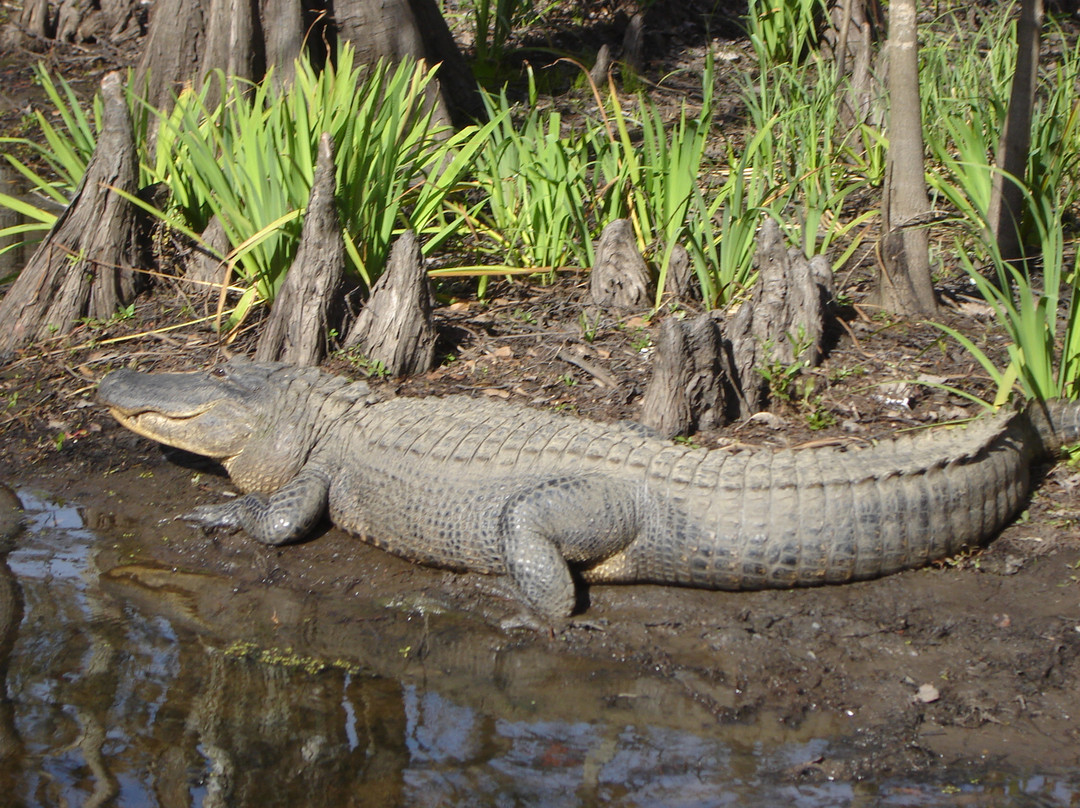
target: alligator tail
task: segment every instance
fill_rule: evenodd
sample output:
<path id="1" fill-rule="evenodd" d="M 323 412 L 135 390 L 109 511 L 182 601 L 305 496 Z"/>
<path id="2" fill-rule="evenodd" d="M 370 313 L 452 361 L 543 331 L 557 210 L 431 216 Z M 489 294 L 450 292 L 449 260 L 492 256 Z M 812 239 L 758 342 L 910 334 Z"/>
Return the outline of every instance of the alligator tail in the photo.
<path id="1" fill-rule="evenodd" d="M 1028 406 L 1027 412 L 1028 418 L 1039 438 L 1043 449 L 1047 455 L 1055 456 L 1060 454 L 1064 446 L 1080 443 L 1080 401 L 1070 401 L 1062 399 L 1052 399 L 1044 402 L 1033 401 Z"/>

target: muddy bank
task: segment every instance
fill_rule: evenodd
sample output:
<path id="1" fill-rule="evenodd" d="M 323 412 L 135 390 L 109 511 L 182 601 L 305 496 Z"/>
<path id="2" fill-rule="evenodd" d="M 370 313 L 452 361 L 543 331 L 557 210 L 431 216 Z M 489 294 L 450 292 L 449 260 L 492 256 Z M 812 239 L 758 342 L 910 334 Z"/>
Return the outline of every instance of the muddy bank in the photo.
<path id="1" fill-rule="evenodd" d="M 570 629 L 556 636 L 529 631 L 502 631 L 498 624 L 517 610 L 492 579 L 417 568 L 330 528 L 314 541 L 288 548 L 264 548 L 241 535 L 207 535 L 171 518 L 199 503 L 217 500 L 229 483 L 188 455 L 163 451 L 102 421 L 100 432 L 82 440 L 84 459 L 113 444 L 123 448 L 112 455 L 48 470 L 40 466 L 20 483 L 60 492 L 82 507 L 101 540 L 95 561 L 105 589 L 115 597 L 245 657 L 293 664 L 330 665 L 406 682 L 438 677 L 440 690 L 460 703 L 516 714 L 568 722 L 599 711 L 611 718 L 718 733 L 749 746 L 795 738 L 830 738 L 829 753 L 792 761 L 776 776 L 799 782 L 918 776 L 927 780 L 959 774 L 976 779 L 1026 772 L 1075 771 L 1080 765 L 1080 555 L 1071 530 L 1075 522 L 1074 473 L 1065 467 L 1050 470 L 1026 515 L 983 551 L 943 566 L 867 583 L 811 590 L 730 594 L 648 586 L 592 586 L 587 610 Z"/>

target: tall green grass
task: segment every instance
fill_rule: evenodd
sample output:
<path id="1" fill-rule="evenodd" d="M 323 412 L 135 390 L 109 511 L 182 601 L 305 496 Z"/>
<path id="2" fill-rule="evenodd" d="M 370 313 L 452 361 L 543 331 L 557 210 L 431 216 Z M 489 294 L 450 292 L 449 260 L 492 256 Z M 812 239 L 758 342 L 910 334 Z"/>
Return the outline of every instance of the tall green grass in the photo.
<path id="1" fill-rule="evenodd" d="M 476 230 L 483 233 L 487 247 L 507 269 L 526 269 L 549 273 L 568 265 L 591 267 L 596 220 L 592 210 L 595 141 L 590 130 L 565 135 L 560 112 L 541 108 L 531 70 L 527 108 L 518 118 L 504 90 L 499 96 L 484 95 L 489 118 L 497 123 L 488 130 L 487 138 L 476 156 L 473 174 L 477 189 L 487 197 L 473 212 Z"/>
<path id="2" fill-rule="evenodd" d="M 828 10 L 825 0 L 750 0 L 746 23 L 747 32 L 755 52 L 772 65 L 788 62 L 799 63 L 811 54 L 818 40 L 817 28 L 827 16 Z"/>
<path id="3" fill-rule="evenodd" d="M 702 103 L 694 115 L 683 104 L 676 119 L 668 126 L 658 108 L 643 94 L 637 95 L 633 119 L 626 111 L 616 90 L 613 79 L 609 81 L 609 120 L 614 122 L 617 134 L 612 143 L 618 154 L 618 173 L 611 181 L 616 182 L 617 194 L 623 198 L 642 245 L 647 252 L 654 244 L 657 273 L 657 305 L 662 297 L 672 254 L 678 244 L 689 244 L 688 250 L 693 258 L 702 254 L 701 245 L 696 244 L 700 231 L 690 229 L 692 207 L 699 192 L 700 179 L 709 169 L 706 159 L 706 148 L 712 128 L 714 84 L 714 63 L 710 53 L 702 75 Z M 631 126 L 640 133 L 640 141 L 632 137 Z"/>
<path id="4" fill-rule="evenodd" d="M 981 28 L 970 32 L 955 24 L 930 28 L 923 50 L 922 82 L 926 140 L 931 157 L 927 177 L 939 207 L 952 211 L 966 236 L 955 241 L 954 252 L 974 287 L 990 305 L 1010 341 L 1006 367 L 998 367 L 972 341 L 952 329 L 942 327 L 972 353 L 996 384 L 995 404 L 1003 403 L 1017 385 L 1027 398 L 1077 397 L 1080 392 L 1080 331 L 1077 308 L 1080 286 L 1075 264 L 1076 242 L 1073 221 L 1080 192 L 1080 111 L 1074 90 L 1080 77 L 1080 52 L 1051 22 L 1047 33 L 1058 41 L 1055 61 L 1043 67 L 1032 123 L 1032 138 L 1026 177 L 1006 177 L 1004 181 L 1020 183 L 1024 192 L 1023 226 L 1030 259 L 1014 265 L 1003 263 L 987 233 L 991 190 L 997 170 L 994 161 L 1006 113 L 1016 49 L 1014 5 L 983 16 Z"/>
<path id="5" fill-rule="evenodd" d="M 181 97 L 175 113 L 160 117 L 160 129 L 172 146 L 172 160 L 163 177 L 190 219 L 208 213 L 220 219 L 233 247 L 243 251 L 236 266 L 261 297 L 272 300 L 295 253 L 302 217 L 313 179 L 318 140 L 325 131 L 335 141 L 337 201 L 352 269 L 369 286 L 383 269 L 394 237 L 408 228 L 428 237 L 427 250 L 442 244 L 454 228 L 442 203 L 458 188 L 488 130 L 470 126 L 453 134 L 434 123 L 431 99 L 435 71 L 406 61 L 394 67 L 382 62 L 369 69 L 354 63 L 351 47 L 345 45 L 339 53 L 336 64 L 318 72 L 302 59 L 297 65 L 294 83 L 284 90 L 276 91 L 270 78 L 249 89 L 219 76 L 223 100 L 219 108 L 207 109 L 193 92 Z"/>
<path id="6" fill-rule="evenodd" d="M 0 230 L 0 238 L 22 237 L 6 246 L 5 251 L 40 239 L 55 223 L 57 215 L 54 209 L 66 207 L 82 179 L 95 147 L 97 134 L 101 126 L 102 108 L 100 97 L 96 97 L 89 110 L 83 110 L 73 89 L 63 78 L 54 79 L 40 63 L 34 68 L 35 77 L 56 113 L 56 125 L 39 109 L 32 112 L 41 139 L 0 137 L 0 148 L 7 147 L 2 157 L 18 174 L 28 189 L 27 198 L 17 198 L 0 192 L 0 205 L 16 212 L 27 221 Z M 20 148 L 34 155 L 36 161 L 24 161 L 11 152 Z"/>
<path id="7" fill-rule="evenodd" d="M 329 131 L 335 143 L 338 203 L 348 255 L 359 278 L 369 286 L 383 269 L 393 239 L 407 228 L 421 233 L 428 251 L 441 247 L 458 229 L 461 219 L 445 201 L 460 188 L 479 150 L 498 121 L 453 132 L 434 124 L 432 94 L 436 71 L 410 62 L 357 66 L 350 45 L 340 49 L 335 63 L 318 72 L 305 60 L 298 61 L 294 82 L 285 90 L 277 90 L 271 77 L 254 85 L 216 74 L 208 80 L 217 84 L 221 103 L 207 107 L 207 87 L 182 91 L 169 113 L 144 107 L 129 90 L 129 103 L 138 126 L 142 183 L 161 182 L 171 191 L 165 210 L 157 212 L 180 231 L 195 235 L 213 215 L 220 219 L 233 250 L 231 259 L 251 299 L 272 300 L 294 255 L 313 176 L 319 136 Z M 42 112 L 35 112 L 43 143 L 20 138 L 20 146 L 34 148 L 49 170 L 40 174 L 10 154 L 4 156 L 37 191 L 59 205 L 67 205 L 93 151 L 100 122 L 100 101 L 95 99 L 90 113 L 83 112 L 71 88 L 40 70 L 39 75 L 63 126 L 54 126 Z M 35 220 L 21 227 L 29 231 L 49 229 L 56 216 L 5 195 L 0 202 Z M 157 134 L 149 138 L 151 122 Z"/>

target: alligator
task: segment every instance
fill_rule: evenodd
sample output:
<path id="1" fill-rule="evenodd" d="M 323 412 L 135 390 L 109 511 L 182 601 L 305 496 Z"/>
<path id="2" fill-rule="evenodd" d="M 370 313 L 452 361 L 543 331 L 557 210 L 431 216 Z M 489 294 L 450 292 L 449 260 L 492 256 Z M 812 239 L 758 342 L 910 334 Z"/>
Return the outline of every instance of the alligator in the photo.
<path id="1" fill-rule="evenodd" d="M 375 399 L 367 385 L 311 368 L 233 360 L 202 373 L 146 373 L 123 368 L 107 374 L 97 395 L 124 427 L 156 441 L 216 459 L 244 494 L 224 504 L 200 506 L 183 518 L 208 528 L 243 529 L 257 541 L 276 546 L 305 539 L 323 519 L 391 553 L 421 564 L 504 576 L 538 617 L 553 623 L 574 614 L 579 584 L 637 582 L 732 590 L 794 587 L 865 580 L 921 566 L 989 541 L 1006 525 L 1030 494 L 1034 466 L 1080 438 L 1080 404 L 1057 401 L 1018 407 L 970 420 L 966 425 L 908 434 L 864 446 L 741 450 L 699 448 L 662 439 L 633 424 L 601 424 L 504 402 L 466 397 Z"/>

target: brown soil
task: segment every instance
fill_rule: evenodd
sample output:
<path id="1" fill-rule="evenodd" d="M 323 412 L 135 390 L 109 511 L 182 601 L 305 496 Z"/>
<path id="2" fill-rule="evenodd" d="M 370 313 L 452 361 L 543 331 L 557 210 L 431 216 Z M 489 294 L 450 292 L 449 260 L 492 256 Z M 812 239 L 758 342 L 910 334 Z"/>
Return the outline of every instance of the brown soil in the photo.
<path id="1" fill-rule="evenodd" d="M 462 644 L 550 669 L 607 671 L 612 709 L 642 710 L 649 682 L 663 681 L 705 718 L 735 728 L 752 725 L 839 739 L 834 757 L 802 761 L 781 775 L 796 781 L 918 774 L 931 779 L 956 766 L 976 777 L 1023 771 L 1075 771 L 1080 765 L 1080 548 L 1077 536 L 1080 474 L 1062 463 L 1047 470 L 1026 511 L 989 546 L 932 568 L 861 584 L 811 590 L 734 594 L 647 586 L 593 587 L 578 623 L 559 634 L 499 630 L 499 621 L 517 611 L 490 580 L 411 566 L 332 529 L 302 545 L 270 550 L 237 535 L 208 537 L 169 517 L 216 498 L 229 484 L 195 462 L 121 430 L 93 400 L 93 386 L 107 370 L 125 364 L 147 369 L 204 368 L 222 353 L 211 332 L 195 326 L 122 341 L 116 339 L 174 323 L 187 300 L 169 283 L 161 283 L 130 320 L 84 327 L 67 345 L 41 345 L 0 370 L 0 468 L 5 482 L 41 486 L 85 506 L 103 537 L 100 566 L 113 584 L 133 598 L 156 599 L 162 590 L 186 592 L 182 612 L 198 629 L 230 640 L 273 635 L 317 657 L 338 656 L 343 648 L 365 648 L 361 663 L 387 675 L 414 659 L 426 658 L 469 689 L 482 674 L 462 668 Z M 483 303 L 465 286 L 451 290 L 436 313 L 445 362 L 417 379 L 371 381 L 385 395 L 465 394 L 496 397 L 604 421 L 635 418 L 648 377 L 656 323 L 641 312 L 582 326 L 584 279 L 568 274 L 554 284 L 498 283 Z M 855 304 L 838 315 L 812 403 L 778 401 L 773 415 L 693 438 L 700 445 L 740 442 L 779 446 L 826 441 L 856 442 L 975 413 L 968 401 L 915 381 L 955 384 L 984 397 L 990 387 L 969 355 L 931 326 L 883 318 Z M 981 318 L 978 305 L 967 302 L 942 316 L 997 354 L 1003 339 Z M 335 629 L 312 638 L 287 617 L 298 609 L 317 609 Z M 541 711 L 573 715 L 574 699 L 551 687 Z M 859 272 L 840 280 L 840 293 L 859 304 L 867 293 Z M 191 586 L 185 576 L 205 574 L 201 582 L 228 580 L 228 589 Z M 361 370 L 340 356 L 330 368 L 356 376 Z M 228 349 L 248 353 L 250 333 Z"/>

